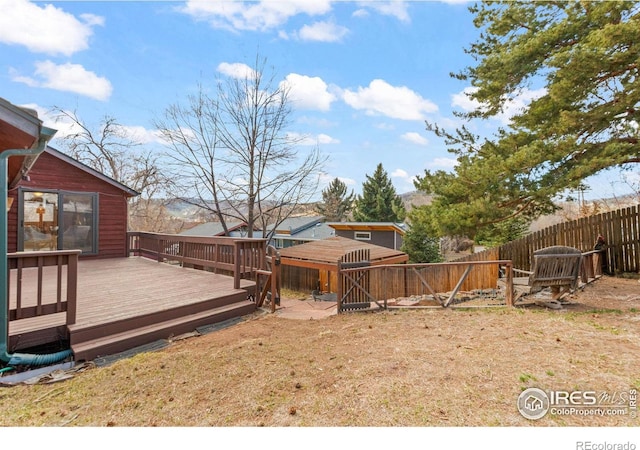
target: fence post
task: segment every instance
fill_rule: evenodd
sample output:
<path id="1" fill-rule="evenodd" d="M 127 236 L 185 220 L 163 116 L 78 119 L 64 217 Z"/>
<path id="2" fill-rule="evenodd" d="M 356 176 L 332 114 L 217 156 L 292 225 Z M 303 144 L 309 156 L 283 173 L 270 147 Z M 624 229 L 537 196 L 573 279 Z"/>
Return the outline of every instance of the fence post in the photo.
<path id="1" fill-rule="evenodd" d="M 342 303 L 343 291 L 343 276 L 341 272 L 342 268 L 340 259 L 337 262 L 337 270 L 338 268 L 337 277 L 337 312 L 339 313 L 343 312 L 341 307 Z"/>
<path id="2" fill-rule="evenodd" d="M 506 288 L 505 299 L 507 306 L 511 307 L 514 306 L 513 295 L 513 266 L 511 261 L 505 265 L 506 275 Z"/>

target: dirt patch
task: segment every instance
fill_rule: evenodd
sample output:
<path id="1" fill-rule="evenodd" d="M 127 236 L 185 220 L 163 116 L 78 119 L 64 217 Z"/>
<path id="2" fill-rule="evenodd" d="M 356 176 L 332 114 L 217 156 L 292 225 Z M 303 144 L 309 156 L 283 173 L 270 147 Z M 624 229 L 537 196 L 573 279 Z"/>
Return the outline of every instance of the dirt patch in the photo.
<path id="1" fill-rule="evenodd" d="M 349 313 L 318 319 L 292 320 L 269 314 L 257 315 L 237 325 L 199 337 L 178 341 L 165 349 L 140 355 L 76 374 L 72 379 L 48 385 L 20 386 L 0 389 L 0 401 L 3 406 L 0 426 L 18 426 L 420 426 L 637 426 L 640 422 L 629 414 L 614 416 L 554 415 L 530 421 L 520 415 L 515 404 L 520 393 L 531 386 L 547 390 L 591 390 L 600 393 L 629 395 L 631 389 L 640 389 L 640 287 L 638 280 L 603 278 L 578 291 L 562 310 L 551 310 L 531 304 L 515 308 L 431 308 Z"/>

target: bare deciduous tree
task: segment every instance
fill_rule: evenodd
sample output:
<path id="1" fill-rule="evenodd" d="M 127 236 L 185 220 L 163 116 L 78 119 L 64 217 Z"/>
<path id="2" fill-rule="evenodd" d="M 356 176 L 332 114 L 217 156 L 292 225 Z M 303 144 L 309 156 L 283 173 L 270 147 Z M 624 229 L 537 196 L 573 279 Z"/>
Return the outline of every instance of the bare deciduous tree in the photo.
<path id="1" fill-rule="evenodd" d="M 170 184 L 170 179 L 162 168 L 159 154 L 144 147 L 128 129 L 120 124 L 113 117 L 105 116 L 95 131 L 84 123 L 75 111 L 71 112 L 55 106 L 53 110 L 57 120 L 71 123 L 72 132 L 60 137 L 65 152 L 75 159 L 141 194 L 137 197 L 132 198 L 129 205 L 130 227 L 137 230 L 166 232 L 171 231 L 178 226 L 167 213 L 164 203 L 166 199 L 166 190 Z"/>
<path id="2" fill-rule="evenodd" d="M 268 230 L 268 225 L 275 227 L 291 214 L 295 207 L 309 200 L 317 190 L 319 173 L 325 160 L 316 146 L 304 156 L 298 150 L 299 139 L 286 132 L 291 111 L 289 104 L 289 88 L 282 83 L 276 85 L 274 77 L 266 78 L 263 72 L 266 61 L 257 57 L 255 66 L 243 77 L 231 78 L 217 84 L 217 97 L 211 98 L 201 85 L 196 95 L 189 96 L 186 105 L 175 104 L 167 108 L 163 117 L 155 122 L 170 149 L 168 156 L 175 170 L 174 181 L 180 189 L 176 196 L 186 202 L 207 210 L 219 220 L 228 235 L 227 224 L 231 219 L 247 223 L 248 237 L 252 237 L 254 229 Z"/>

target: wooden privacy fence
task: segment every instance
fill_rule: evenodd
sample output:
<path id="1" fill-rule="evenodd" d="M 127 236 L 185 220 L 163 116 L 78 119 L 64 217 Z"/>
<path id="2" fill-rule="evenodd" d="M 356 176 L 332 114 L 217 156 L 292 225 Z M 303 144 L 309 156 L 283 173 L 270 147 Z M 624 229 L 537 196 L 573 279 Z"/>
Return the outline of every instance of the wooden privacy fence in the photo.
<path id="1" fill-rule="evenodd" d="M 78 258 L 80 250 L 8 253 L 7 257 L 8 263 L 8 276 L 9 320 L 12 321 L 66 312 L 66 325 L 72 325 L 76 323 Z M 51 285 L 47 283 L 47 289 L 44 288 L 45 277 L 48 280 L 55 279 L 55 289 L 51 289 Z"/>
<path id="2" fill-rule="evenodd" d="M 340 261 L 339 279 L 337 296 L 338 302 L 338 312 L 370 308 L 374 303 L 377 307 L 387 309 L 387 300 L 420 295 L 431 296 L 444 307 L 449 306 L 459 291 L 470 291 L 488 289 L 497 289 L 497 282 L 500 269 L 504 268 L 507 288 L 505 293 L 506 305 L 512 305 L 513 280 L 512 263 L 507 260 L 479 260 L 459 262 L 420 264 L 369 265 L 366 259 L 357 260 L 351 254 L 347 261 Z"/>
<path id="3" fill-rule="evenodd" d="M 257 280 L 257 270 L 266 270 L 266 239 L 256 239 L 225 237 L 202 237 L 140 232 L 129 232 L 127 254 L 146 257 L 162 262 L 176 263 L 186 267 L 191 267 L 210 271 L 234 277 L 234 288 L 239 289 L 241 279 Z"/>
<path id="4" fill-rule="evenodd" d="M 582 252 L 582 259 L 580 267 L 580 281 L 583 285 L 589 283 L 599 278 L 606 272 L 607 266 L 606 261 L 607 249 L 602 250 L 593 250 Z M 502 254 L 501 249 L 497 247 L 463 257 L 455 260 L 455 262 L 506 260 L 500 257 Z M 492 267 L 480 273 L 476 281 L 478 286 L 486 282 L 487 279 L 491 280 L 496 279 L 500 276 L 505 276 L 505 273 L 499 273 Z M 521 261 L 517 264 L 512 262 L 512 268 L 518 271 L 529 271 L 531 267 L 531 260 L 525 266 Z M 532 250 L 531 255 L 534 255 Z"/>
<path id="5" fill-rule="evenodd" d="M 499 247 L 499 258 L 513 260 L 514 267 L 530 271 L 531 258 L 534 251 L 547 247 L 558 245 L 574 247 L 585 253 L 593 250 L 598 235 L 603 235 L 608 245 L 605 247 L 604 260 L 605 272 L 612 273 L 635 272 L 640 271 L 640 210 L 638 205 L 554 225 L 532 233 L 520 239 L 510 242 Z"/>

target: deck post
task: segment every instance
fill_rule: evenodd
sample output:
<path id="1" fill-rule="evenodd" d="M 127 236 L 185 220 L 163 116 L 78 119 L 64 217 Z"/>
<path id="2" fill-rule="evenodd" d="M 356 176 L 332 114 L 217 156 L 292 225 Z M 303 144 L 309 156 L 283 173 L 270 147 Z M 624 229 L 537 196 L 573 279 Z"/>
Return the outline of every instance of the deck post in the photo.
<path id="1" fill-rule="evenodd" d="M 67 316 L 67 325 L 72 325 L 76 323 L 77 301 L 77 284 L 78 260 L 79 250 L 67 255 Z"/>

